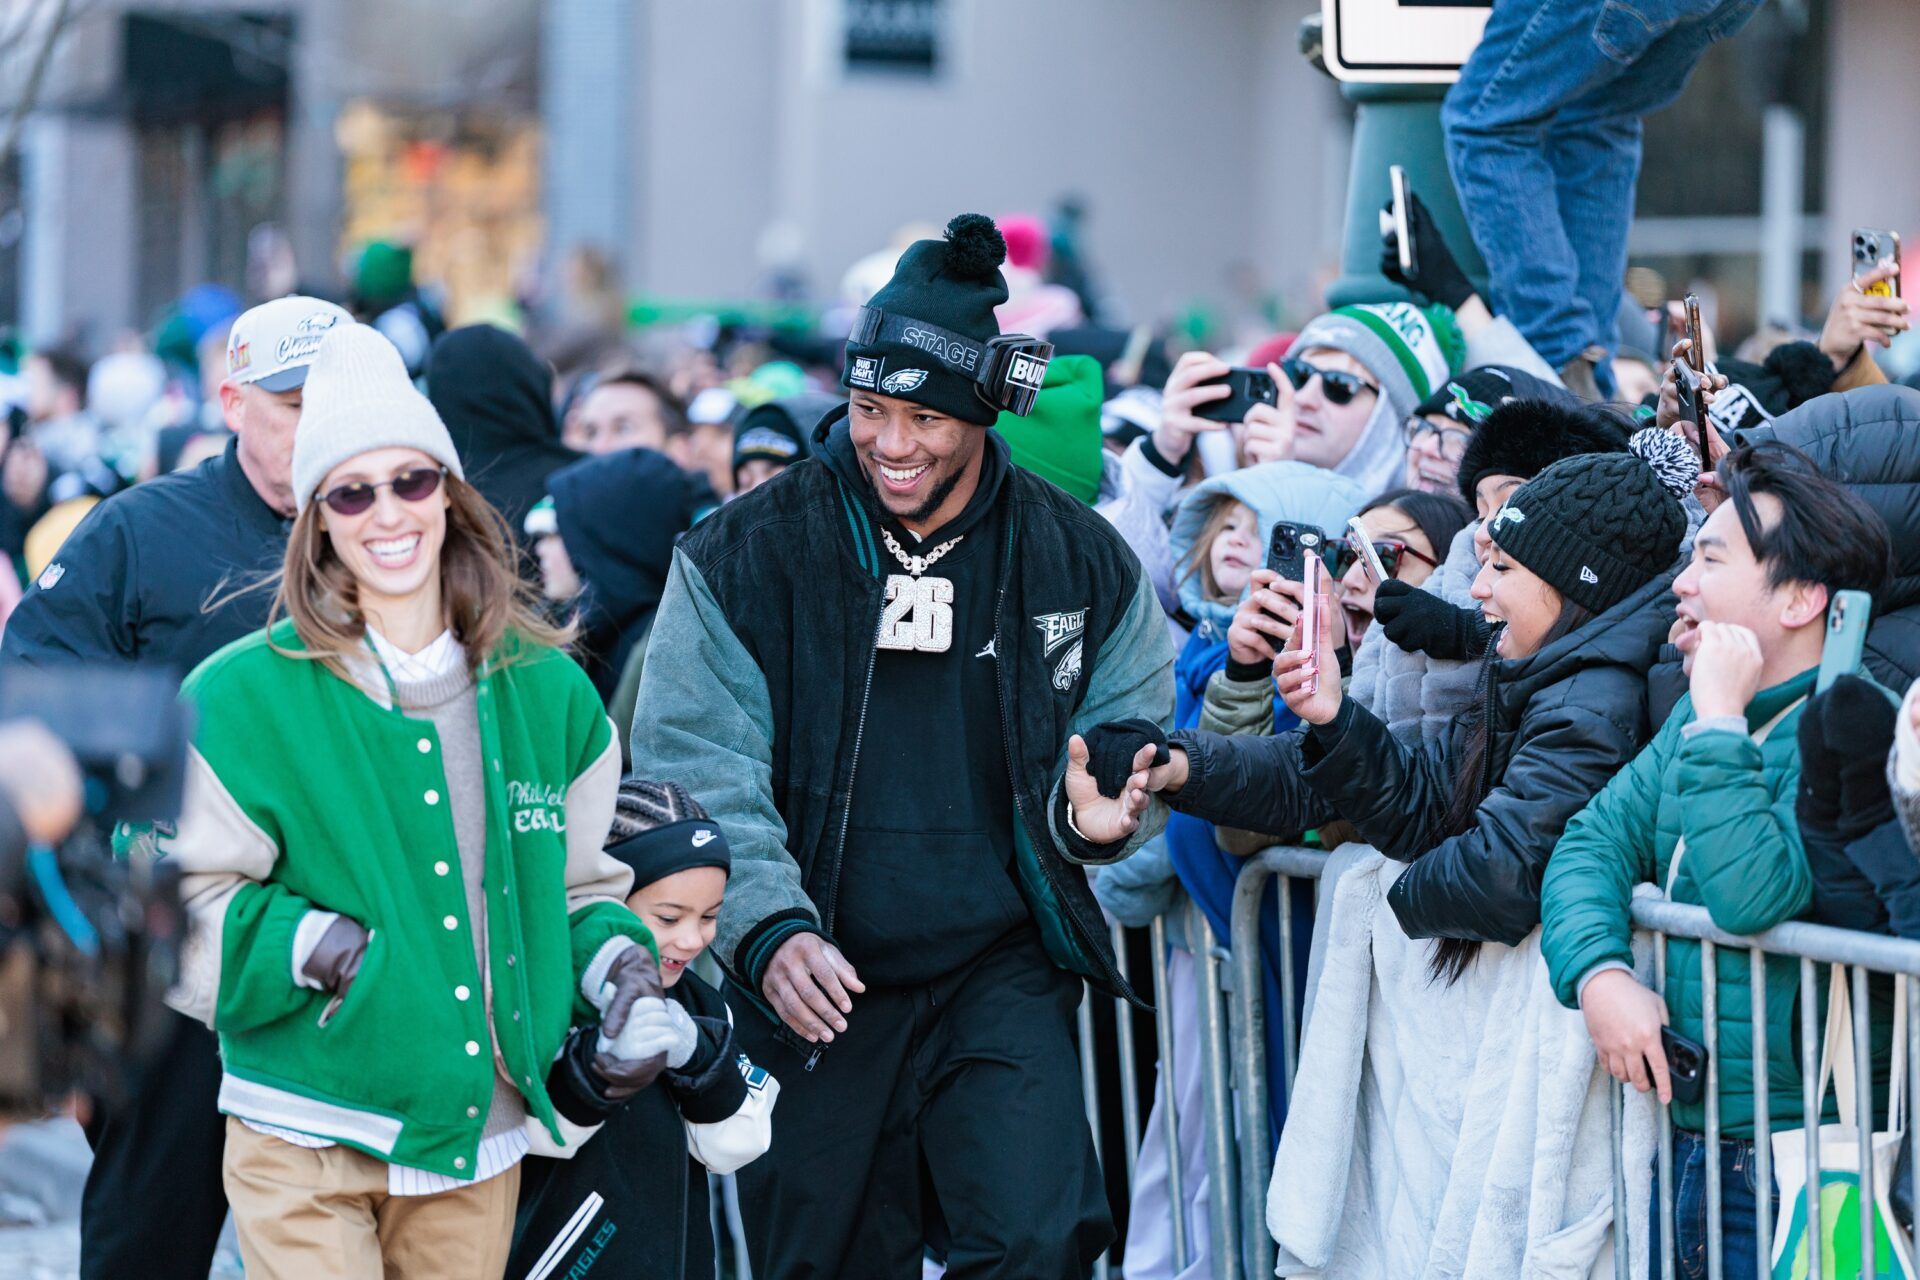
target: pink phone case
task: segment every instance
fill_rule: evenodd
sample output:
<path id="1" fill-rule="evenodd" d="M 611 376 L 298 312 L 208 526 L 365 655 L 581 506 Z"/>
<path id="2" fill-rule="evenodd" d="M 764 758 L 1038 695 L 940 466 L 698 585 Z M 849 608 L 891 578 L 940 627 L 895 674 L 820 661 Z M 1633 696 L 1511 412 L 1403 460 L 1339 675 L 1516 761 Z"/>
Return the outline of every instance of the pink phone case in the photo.
<path id="1" fill-rule="evenodd" d="M 1318 596 L 1321 590 L 1321 578 L 1323 567 L 1318 557 L 1309 555 L 1304 562 L 1304 602 L 1300 617 L 1299 632 L 1304 650 L 1317 656 L 1317 644 L 1320 625 Z M 1317 657 L 1307 665 L 1308 677 L 1302 688 L 1303 693 L 1311 694 L 1317 691 Z"/>

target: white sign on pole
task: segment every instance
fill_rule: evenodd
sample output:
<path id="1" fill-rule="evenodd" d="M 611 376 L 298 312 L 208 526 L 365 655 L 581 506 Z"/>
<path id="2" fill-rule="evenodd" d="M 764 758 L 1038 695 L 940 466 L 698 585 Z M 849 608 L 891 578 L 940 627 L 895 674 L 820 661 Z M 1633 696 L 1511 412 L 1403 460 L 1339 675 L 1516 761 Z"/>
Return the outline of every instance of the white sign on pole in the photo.
<path id="1" fill-rule="evenodd" d="M 1338 80 L 1383 83 L 1452 83 L 1479 40 L 1491 10 L 1492 0 L 1322 0 L 1324 57 L 1328 69 Z"/>

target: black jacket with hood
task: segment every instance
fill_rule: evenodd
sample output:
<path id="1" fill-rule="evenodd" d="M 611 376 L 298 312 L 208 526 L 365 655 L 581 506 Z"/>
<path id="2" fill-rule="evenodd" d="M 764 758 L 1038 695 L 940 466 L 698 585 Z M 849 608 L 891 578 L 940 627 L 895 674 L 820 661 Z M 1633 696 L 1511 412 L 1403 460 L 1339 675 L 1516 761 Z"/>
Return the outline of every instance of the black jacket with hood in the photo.
<path id="1" fill-rule="evenodd" d="M 470 325 L 445 333 L 434 342 L 427 370 L 427 394 L 449 430 L 469 482 L 506 518 L 516 542 L 524 543 L 523 522 L 528 510 L 547 496 L 550 475 L 584 456 L 562 444 L 551 396 L 552 372 L 521 339 L 490 325 Z"/>
<path id="2" fill-rule="evenodd" d="M 1670 622 L 1671 573 L 1661 575 L 1605 613 L 1524 659 L 1491 661 L 1485 672 L 1479 713 L 1463 717 L 1448 736 L 1414 748 L 1395 739 L 1383 723 L 1348 697 L 1333 722 L 1275 737 L 1223 736 L 1190 730 L 1173 736 L 1189 755 L 1189 780 L 1170 800 L 1174 808 L 1219 824 L 1281 834 L 1345 817 L 1381 854 L 1412 864 L 1389 891 L 1389 902 L 1408 936 L 1518 943 L 1540 922 L 1540 887 L 1549 856 L 1565 825 L 1649 739 L 1645 674 Z M 1481 797 L 1464 831 L 1448 823 L 1459 771 L 1479 724 L 1491 725 L 1482 761 Z"/>
<path id="3" fill-rule="evenodd" d="M 898 569 L 882 545 L 863 476 L 845 477 L 819 456 L 801 462 L 703 521 L 682 541 L 653 632 L 633 732 L 633 768 L 644 776 L 674 776 L 700 797 L 725 830 L 735 859 L 713 952 L 745 999 L 772 1017 L 759 991 L 772 952 L 799 930 L 834 935 L 855 785 L 869 735 L 941 732 L 958 708 L 931 707 L 911 726 L 871 722 L 868 715 L 887 581 Z M 1014 877 L 1051 959 L 1112 991 L 1130 993 L 1115 964 L 1105 923 L 1077 861 L 1124 856 L 1163 825 L 1165 811 L 1156 807 L 1124 845 L 1078 849 L 1056 811 L 1068 737 L 1105 721 L 1144 716 L 1164 723 L 1171 716 L 1171 654 L 1162 613 L 1137 560 L 1105 520 L 1048 483 L 1015 467 L 999 486 L 993 643 L 974 657 L 993 662 L 1005 773 L 1014 803 Z M 815 428 L 816 454 L 847 429 L 843 406 Z M 901 918 L 900 936 L 912 937 L 921 923 Z"/>
<path id="4" fill-rule="evenodd" d="M 576 602 L 581 630 L 579 657 L 605 701 L 617 685 L 635 641 L 646 633 L 663 592 L 675 542 L 691 525 L 697 497 L 689 477 L 663 454 L 642 447 L 581 459 L 554 473 L 548 480 L 559 535 L 584 587 Z"/>

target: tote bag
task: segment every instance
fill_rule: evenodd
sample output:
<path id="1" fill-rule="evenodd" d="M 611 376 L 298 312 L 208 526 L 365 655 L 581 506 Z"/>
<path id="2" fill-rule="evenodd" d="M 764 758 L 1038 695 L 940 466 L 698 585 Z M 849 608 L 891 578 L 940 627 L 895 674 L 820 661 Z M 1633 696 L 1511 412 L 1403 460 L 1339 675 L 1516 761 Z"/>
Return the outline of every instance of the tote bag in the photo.
<path id="1" fill-rule="evenodd" d="M 1809 1273 L 1808 1250 L 1810 1242 L 1822 1249 L 1824 1277 L 1874 1276 L 1877 1280 L 1916 1280 L 1909 1240 L 1892 1213 L 1889 1196 L 1902 1135 L 1906 1097 L 1906 977 L 1896 977 L 1888 1130 L 1870 1133 L 1870 1143 L 1862 1144 L 1856 1123 L 1855 1058 L 1848 986 L 1838 967 L 1832 977 L 1818 1097 L 1823 1111 L 1830 1076 L 1840 1115 L 1848 1122 L 1820 1125 L 1818 1178 L 1809 1179 L 1804 1128 L 1772 1134 L 1773 1169 L 1780 1193 L 1781 1210 L 1774 1223 L 1771 1272 L 1775 1280 L 1803 1280 Z M 1873 1267 L 1862 1270 L 1860 1254 L 1860 1172 L 1866 1161 L 1872 1160 L 1876 1246 Z M 1819 1198 L 1819 1241 L 1811 1241 L 1807 1230 L 1809 1183 L 1816 1185 Z"/>

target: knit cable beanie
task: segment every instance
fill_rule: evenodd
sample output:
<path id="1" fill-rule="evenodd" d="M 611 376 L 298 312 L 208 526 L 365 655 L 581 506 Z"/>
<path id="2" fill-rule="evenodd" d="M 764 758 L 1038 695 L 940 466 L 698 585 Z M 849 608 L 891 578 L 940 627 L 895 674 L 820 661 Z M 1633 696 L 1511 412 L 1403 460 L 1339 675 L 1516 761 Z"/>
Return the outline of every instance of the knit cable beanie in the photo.
<path id="1" fill-rule="evenodd" d="M 1580 455 L 1555 462 L 1513 493 L 1488 525 L 1490 538 L 1505 552 L 1572 601 L 1599 616 L 1672 566 L 1687 527 L 1682 498 L 1691 491 L 1699 473 L 1689 445 L 1671 432 L 1646 428 L 1631 439 L 1628 452 Z"/>
<path id="2" fill-rule="evenodd" d="M 374 328 L 359 324 L 337 324 L 323 337 L 306 379 L 302 412 L 296 432 L 292 464 L 292 481 L 298 509 L 304 510 L 327 477 L 340 464 L 374 450 L 399 447 L 415 448 L 445 466 L 451 475 L 464 480 L 463 467 L 448 430 L 430 401 L 414 387 L 398 349 Z"/>
<path id="3" fill-rule="evenodd" d="M 891 279 L 868 301 L 867 306 L 943 329 L 982 344 L 1001 333 L 994 309 L 1008 299 L 1008 289 L 999 268 L 1006 258 L 1006 243 L 990 218 L 977 214 L 961 214 L 948 223 L 944 240 L 917 240 L 900 256 Z M 848 343 L 842 386 L 909 400 L 973 424 L 991 426 L 999 412 L 974 392 L 976 384 L 924 349 L 898 342 Z"/>

